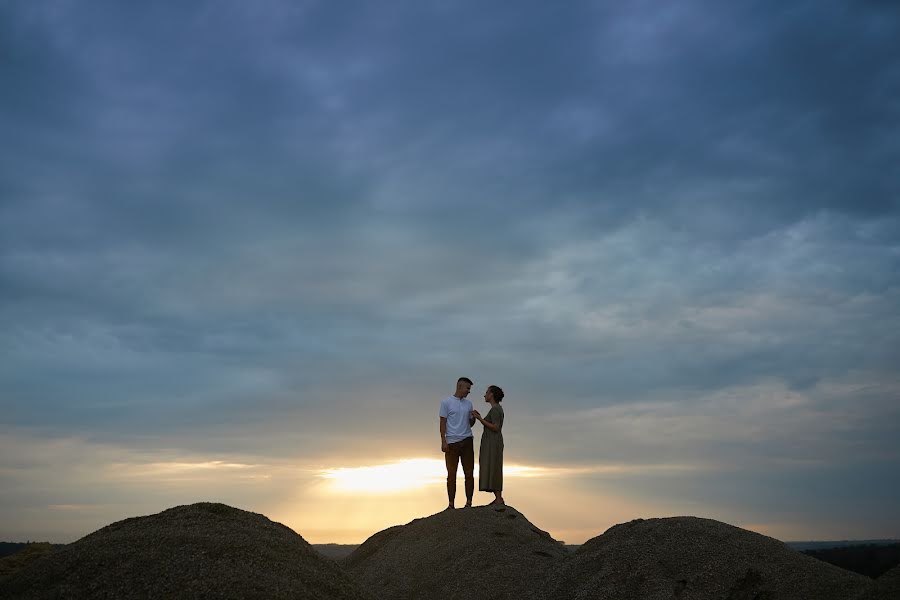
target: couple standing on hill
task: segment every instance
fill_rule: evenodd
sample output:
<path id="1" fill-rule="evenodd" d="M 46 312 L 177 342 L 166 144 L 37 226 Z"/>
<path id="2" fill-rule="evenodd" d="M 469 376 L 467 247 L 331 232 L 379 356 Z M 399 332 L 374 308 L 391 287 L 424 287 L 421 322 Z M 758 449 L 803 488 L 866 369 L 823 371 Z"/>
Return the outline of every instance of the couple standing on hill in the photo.
<path id="1" fill-rule="evenodd" d="M 440 402 L 439 425 L 441 437 L 441 450 L 445 455 L 449 508 L 455 508 L 457 466 L 461 461 L 465 478 L 466 507 L 471 507 L 474 489 L 474 452 L 472 426 L 477 420 L 484 426 L 479 453 L 479 491 L 494 492 L 495 498 L 490 504 L 505 504 L 502 496 L 503 444 L 502 430 L 504 413 L 499 404 L 504 396 L 502 389 L 494 385 L 489 386 L 484 395 L 484 400 L 492 406 L 484 419 L 467 398 L 473 384 L 469 378 L 462 377 L 457 381 L 455 394 Z"/>

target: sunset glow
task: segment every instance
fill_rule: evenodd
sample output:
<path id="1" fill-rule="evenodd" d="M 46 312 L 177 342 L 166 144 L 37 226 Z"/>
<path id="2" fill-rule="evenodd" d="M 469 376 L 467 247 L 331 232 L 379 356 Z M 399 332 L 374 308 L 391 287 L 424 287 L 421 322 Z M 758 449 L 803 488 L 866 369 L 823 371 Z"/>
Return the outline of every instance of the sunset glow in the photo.
<path id="1" fill-rule="evenodd" d="M 319 476 L 329 482 L 331 491 L 341 493 L 365 493 L 376 494 L 418 489 L 437 484 L 443 484 L 446 479 L 446 469 L 444 461 L 439 459 L 413 458 L 384 464 L 353 467 L 343 467 L 324 469 L 319 472 Z M 506 477 L 532 478 L 556 474 L 556 470 L 550 468 L 519 465 L 508 465 L 503 468 Z M 457 472 L 458 478 L 463 479 L 461 466 Z M 475 464 L 475 474 L 477 478 L 478 465 Z"/>
<path id="2" fill-rule="evenodd" d="M 348 492 L 385 493 L 418 488 L 446 480 L 446 470 L 443 462 L 435 459 L 410 459 L 381 465 L 354 467 L 344 467 L 322 470 L 320 476 L 331 483 L 331 489 L 336 492 Z"/>

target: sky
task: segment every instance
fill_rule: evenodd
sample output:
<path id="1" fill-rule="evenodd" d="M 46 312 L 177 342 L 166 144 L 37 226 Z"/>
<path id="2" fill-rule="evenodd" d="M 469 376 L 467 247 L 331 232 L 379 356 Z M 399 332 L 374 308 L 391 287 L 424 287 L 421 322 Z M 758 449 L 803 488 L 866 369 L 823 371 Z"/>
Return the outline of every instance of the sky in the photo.
<path id="1" fill-rule="evenodd" d="M 157 2 L 0 1 L 0 540 L 70 542 L 114 521 L 198 501 L 223 502 L 283 522 L 313 543 L 359 543 L 381 529 L 440 511 L 446 504 L 437 412 L 461 375 L 471 378 L 476 409 L 488 384 L 504 387 L 506 500 L 559 540 L 578 544 L 630 519 L 690 515 L 713 518 L 784 540 L 900 538 L 900 117 L 900 4 L 885 1 L 481 2 L 428 0 L 386 2 L 263 1 Z"/>

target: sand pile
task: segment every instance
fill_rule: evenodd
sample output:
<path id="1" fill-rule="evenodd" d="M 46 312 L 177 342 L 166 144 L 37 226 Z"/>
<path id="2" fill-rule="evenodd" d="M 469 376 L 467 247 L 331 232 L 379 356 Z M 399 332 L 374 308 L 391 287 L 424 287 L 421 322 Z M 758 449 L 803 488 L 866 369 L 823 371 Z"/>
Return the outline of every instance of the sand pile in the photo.
<path id="1" fill-rule="evenodd" d="M 107 526 L 30 565 L 0 582 L 0 598 L 274 598 L 353 599 L 365 597 L 360 589 L 337 564 L 319 555 L 294 531 L 261 515 L 240 510 L 221 504 L 201 503 L 176 507 L 154 515 L 127 519 Z"/>
<path id="2" fill-rule="evenodd" d="M 689 517 L 638 520 L 612 527 L 604 534 L 588 541 L 551 578 L 544 592 L 545 597 L 645 600 L 681 598 L 695 600 L 849 600 L 871 585 L 871 579 L 833 566 L 793 550 L 780 541 L 713 520 Z"/>
<path id="3" fill-rule="evenodd" d="M 547 533 L 537 528 L 511 506 L 449 510 L 382 531 L 371 537 L 348 557 L 343 563 L 356 579 L 376 597 L 394 600 L 431 599 L 519 599 L 542 585 L 548 571 L 556 566 L 570 553 Z"/>

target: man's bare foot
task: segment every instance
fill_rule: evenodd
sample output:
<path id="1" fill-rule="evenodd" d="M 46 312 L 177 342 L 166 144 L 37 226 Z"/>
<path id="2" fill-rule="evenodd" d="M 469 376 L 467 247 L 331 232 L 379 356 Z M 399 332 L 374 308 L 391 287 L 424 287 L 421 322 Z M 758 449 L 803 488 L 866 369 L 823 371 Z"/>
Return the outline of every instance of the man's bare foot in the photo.
<path id="1" fill-rule="evenodd" d="M 465 508 L 471 508 L 472 506 L 471 502 L 467 502 L 464 507 Z"/>

